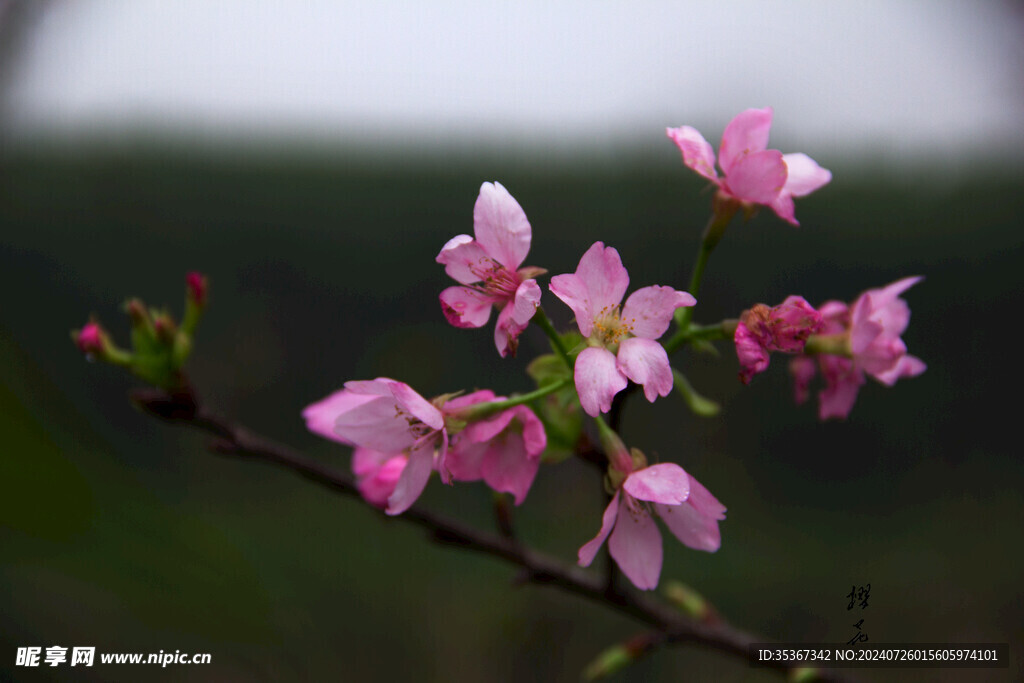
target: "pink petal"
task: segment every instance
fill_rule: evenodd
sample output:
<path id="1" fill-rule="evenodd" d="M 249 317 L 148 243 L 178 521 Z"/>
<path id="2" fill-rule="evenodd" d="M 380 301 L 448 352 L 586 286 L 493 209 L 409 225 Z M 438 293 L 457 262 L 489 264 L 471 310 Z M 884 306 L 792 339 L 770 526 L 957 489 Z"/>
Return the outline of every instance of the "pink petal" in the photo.
<path id="1" fill-rule="evenodd" d="M 739 374 L 741 381 L 745 384 L 749 384 L 753 376 L 766 370 L 769 365 L 769 355 L 759 338 L 749 330 L 747 326 L 741 322 L 737 326 L 734 336 L 734 344 L 741 369 Z"/>
<path id="2" fill-rule="evenodd" d="M 513 309 L 511 316 L 513 320 L 520 325 L 525 325 L 530 322 L 536 312 L 541 296 L 541 289 L 535 280 L 531 279 L 521 283 L 517 289 L 512 303 Z"/>
<path id="3" fill-rule="evenodd" d="M 529 252 L 531 240 L 531 227 L 521 206 L 499 182 L 482 184 L 474 209 L 474 232 L 477 240 L 490 256 L 510 270 L 516 270 Z"/>
<path id="4" fill-rule="evenodd" d="M 922 276 L 912 276 L 898 280 L 880 289 L 868 290 L 874 302 L 874 308 L 877 310 L 888 306 L 904 292 L 922 280 Z"/>
<path id="5" fill-rule="evenodd" d="M 879 378 L 893 371 L 901 358 L 905 356 L 907 351 L 906 346 L 900 338 L 889 338 L 884 336 L 879 338 L 860 353 L 855 355 L 855 363 L 857 367 L 873 377 Z"/>
<path id="6" fill-rule="evenodd" d="M 360 405 L 339 415 L 336 419 L 334 429 L 338 436 L 350 443 L 384 452 L 396 453 L 404 450 L 413 444 L 417 437 L 411 431 L 405 415 L 399 413 L 393 396 L 375 397 Z"/>
<path id="7" fill-rule="evenodd" d="M 710 180 L 717 182 L 717 174 L 714 167 L 715 161 L 715 155 L 712 147 L 697 130 L 689 126 L 684 126 L 677 128 L 666 128 L 666 134 L 675 143 L 682 153 L 683 161 L 685 165 Z"/>
<path id="8" fill-rule="evenodd" d="M 690 492 L 690 478 L 687 474 L 679 465 L 672 463 L 662 463 L 653 465 L 634 472 L 628 476 L 623 484 L 623 488 L 634 498 L 639 500 L 674 505 L 680 504 L 687 500 Z"/>
<path id="9" fill-rule="evenodd" d="M 508 427 L 512 420 L 516 418 L 517 414 L 513 409 L 505 410 L 490 418 L 473 422 L 468 425 L 460 435 L 460 439 L 480 443 L 487 442 L 494 438 Z"/>
<path id="10" fill-rule="evenodd" d="M 619 370 L 635 383 L 643 385 L 645 397 L 652 403 L 658 396 L 666 396 L 671 392 L 673 385 L 673 378 L 667 354 L 664 348 L 656 341 L 639 337 L 633 337 L 621 342 L 618 352 L 617 363 Z"/>
<path id="11" fill-rule="evenodd" d="M 748 154 L 753 154 L 766 150 L 773 114 L 771 106 L 763 109 L 748 109 L 736 116 L 727 126 L 724 131 L 719 151 L 719 165 L 727 176 L 731 175 L 733 168 L 739 159 Z"/>
<path id="12" fill-rule="evenodd" d="M 801 153 L 793 153 L 782 156 L 787 168 L 787 179 L 782 193 L 796 197 L 805 196 L 830 182 L 832 175 L 830 171 L 819 166 L 815 161 L 805 154 Z"/>
<path id="13" fill-rule="evenodd" d="M 530 488 L 539 468 L 540 458 L 529 457 L 522 434 L 510 431 L 491 444 L 482 461 L 481 467 L 484 480 L 493 490 L 513 494 L 516 506 L 521 504 Z"/>
<path id="14" fill-rule="evenodd" d="M 479 442 L 471 441 L 465 438 L 465 431 L 457 437 L 453 437 L 454 443 L 449 449 L 445 465 L 452 479 L 460 481 L 475 481 L 481 479 L 483 475 L 481 470 L 483 459 L 491 445 L 487 441 Z"/>
<path id="15" fill-rule="evenodd" d="M 502 357 L 509 355 L 514 356 L 518 347 L 518 337 L 527 327 L 529 323 L 517 323 L 514 318 L 515 306 L 511 303 L 504 307 L 499 314 L 495 329 L 494 338 L 496 347 Z"/>
<path id="16" fill-rule="evenodd" d="M 434 448 L 436 439 L 427 438 L 419 440 L 414 448 L 409 452 L 408 461 L 389 499 L 386 511 L 387 515 L 398 515 L 410 508 L 422 493 L 429 479 L 434 463 Z"/>
<path id="17" fill-rule="evenodd" d="M 816 362 L 808 357 L 803 356 L 794 358 L 790 363 L 789 369 L 794 381 L 794 395 L 795 401 L 798 405 L 804 403 L 809 397 L 810 389 L 809 391 L 810 384 L 816 374 L 817 366 Z"/>
<path id="18" fill-rule="evenodd" d="M 440 410 L 404 383 L 394 381 L 391 387 L 394 397 L 400 406 L 428 426 L 436 430 L 444 428 L 444 419 Z"/>
<path id="19" fill-rule="evenodd" d="M 875 374 L 874 377 L 887 386 L 892 386 L 898 379 L 914 377 L 923 373 L 927 368 L 926 364 L 918 358 L 908 355 L 903 355 L 893 367 L 883 373 Z"/>
<path id="20" fill-rule="evenodd" d="M 712 552 L 717 551 L 721 544 L 721 539 L 718 521 L 725 519 L 726 508 L 695 479 L 690 476 L 690 495 L 687 501 L 680 505 L 655 504 L 655 510 L 675 537 L 690 548 Z"/>
<path id="21" fill-rule="evenodd" d="M 393 493 L 406 467 L 408 460 L 407 455 L 401 454 L 391 457 L 370 473 L 358 480 L 357 486 L 363 498 L 369 503 L 379 508 L 386 508 L 388 500 Z"/>
<path id="22" fill-rule="evenodd" d="M 824 420 L 831 418 L 845 419 L 849 414 L 855 402 L 860 387 L 865 381 L 862 372 L 854 367 L 853 362 L 845 358 L 825 355 L 820 358 L 821 368 L 826 381 L 826 386 L 819 394 L 819 419 Z"/>
<path id="23" fill-rule="evenodd" d="M 609 412 L 614 395 L 626 387 L 628 382 L 618 369 L 616 358 L 611 352 L 603 348 L 588 347 L 579 354 L 576 360 L 574 374 L 575 384 L 582 407 L 588 415 L 595 417 L 602 412 Z"/>
<path id="24" fill-rule="evenodd" d="M 625 575 L 641 590 L 651 590 L 657 586 L 663 559 L 663 551 L 660 533 L 654 520 L 646 510 L 640 507 L 634 510 L 630 510 L 625 498 L 622 504 L 623 509 L 608 542 L 610 554 Z"/>
<path id="25" fill-rule="evenodd" d="M 560 275 L 552 277 L 549 286 L 550 291 L 572 309 L 581 334 L 585 337 L 589 337 L 592 331 L 594 316 L 590 301 L 590 294 L 581 278 L 574 273 Z"/>
<path id="26" fill-rule="evenodd" d="M 533 411 L 526 406 L 518 406 L 512 409 L 522 426 L 522 434 L 526 450 L 529 457 L 538 459 L 547 447 L 547 437 L 543 424 Z"/>
<path id="27" fill-rule="evenodd" d="M 776 350 L 791 353 L 797 353 L 802 351 L 809 336 L 819 332 L 823 325 L 822 316 L 806 300 L 799 296 L 791 295 L 780 304 L 772 308 L 769 316 L 770 330 L 772 336 L 770 350 Z"/>
<path id="28" fill-rule="evenodd" d="M 386 453 L 362 447 L 356 447 L 353 451 L 352 456 L 351 467 L 354 475 L 358 478 L 366 477 L 379 468 L 389 459 L 396 455 L 393 453 Z"/>
<path id="29" fill-rule="evenodd" d="M 373 380 L 357 380 L 345 382 L 344 388 L 354 394 L 373 396 L 384 396 L 388 397 L 392 396 L 391 386 L 396 380 L 384 377 L 379 377 Z"/>
<path id="30" fill-rule="evenodd" d="M 450 324 L 459 328 L 477 328 L 485 325 L 490 316 L 492 305 L 490 300 L 485 294 L 469 288 L 460 286 L 453 286 L 442 291 L 439 297 L 443 313 Z"/>
<path id="31" fill-rule="evenodd" d="M 479 243 L 467 235 L 458 235 L 447 242 L 436 258 L 436 262 L 445 265 L 445 272 L 459 283 L 467 285 L 480 281 L 483 273 L 491 271 L 494 267 L 494 262 L 490 256 Z"/>
<path id="32" fill-rule="evenodd" d="M 353 393 L 346 389 L 341 389 L 321 400 L 308 406 L 303 410 L 302 415 L 306 422 L 307 429 L 315 434 L 348 445 L 353 445 L 351 441 L 335 433 L 335 421 L 339 415 L 374 398 L 375 397 Z"/>
<path id="33" fill-rule="evenodd" d="M 783 191 L 769 204 L 778 217 L 795 226 L 799 226 L 799 222 L 795 217 L 795 207 L 792 196 Z"/>
<path id="34" fill-rule="evenodd" d="M 696 302 L 695 298 L 687 292 L 675 290 L 671 287 L 654 285 L 639 289 L 631 294 L 623 307 L 621 317 L 622 321 L 630 326 L 633 335 L 650 339 L 656 339 L 663 335 L 672 321 L 674 311 L 680 307 L 694 306 Z"/>
<path id="35" fill-rule="evenodd" d="M 779 195 L 786 180 L 786 168 L 781 152 L 774 150 L 766 150 L 746 155 L 737 160 L 726 177 L 723 184 L 730 194 L 738 199 L 758 204 L 770 205 Z"/>
<path id="36" fill-rule="evenodd" d="M 826 302 L 819 307 L 819 311 L 825 324 L 820 333 L 823 334 L 835 334 L 845 332 L 849 325 L 849 307 L 843 302 L 831 300 Z"/>
<path id="37" fill-rule="evenodd" d="M 617 518 L 619 508 L 620 492 L 616 492 L 612 499 L 604 511 L 602 519 L 602 525 L 597 535 L 593 539 L 582 546 L 578 552 L 578 564 L 585 567 L 590 565 L 602 545 L 615 525 Z"/>
<path id="38" fill-rule="evenodd" d="M 603 242 L 595 242 L 581 258 L 575 273 L 580 279 L 589 294 L 590 308 L 595 317 L 600 317 L 605 310 L 609 311 L 621 303 L 629 283 L 628 273 L 623 266 L 618 252 L 613 248 L 604 246 Z"/>

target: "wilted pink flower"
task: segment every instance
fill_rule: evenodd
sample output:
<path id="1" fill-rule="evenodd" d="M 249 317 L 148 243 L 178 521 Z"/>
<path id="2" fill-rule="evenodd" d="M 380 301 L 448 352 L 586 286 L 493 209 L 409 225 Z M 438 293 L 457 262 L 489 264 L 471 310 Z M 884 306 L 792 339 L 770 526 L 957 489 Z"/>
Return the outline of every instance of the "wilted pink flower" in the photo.
<path id="1" fill-rule="evenodd" d="M 465 481 L 483 480 L 493 490 L 513 494 L 517 506 L 523 501 L 538 471 L 541 456 L 547 445 L 544 427 L 531 409 L 523 404 L 505 410 L 489 418 L 472 422 L 453 439 L 444 464 L 454 480 Z M 445 412 L 454 412 L 480 402 L 502 400 L 489 390 L 483 390 L 449 400 L 444 407 Z"/>
<path id="2" fill-rule="evenodd" d="M 713 552 L 720 548 L 721 540 L 718 521 L 725 519 L 725 507 L 696 480 L 675 463 L 661 463 L 630 472 L 604 512 L 601 529 L 596 537 L 580 548 L 578 558 L 580 566 L 589 566 L 607 538 L 609 546 L 609 552 L 625 575 L 642 591 L 657 587 L 663 560 L 661 536 L 652 515 L 657 514 L 671 531 L 683 544 L 695 549 Z"/>
<path id="3" fill-rule="evenodd" d="M 697 130 L 689 126 L 667 129 L 667 134 L 675 143 L 682 153 L 684 164 L 717 185 L 721 195 L 743 202 L 771 207 L 779 217 L 794 225 L 798 225 L 794 212 L 793 198 L 804 196 L 825 185 L 831 180 L 831 173 L 802 153 L 784 155 L 777 150 L 768 150 L 767 146 L 773 113 L 772 107 L 761 109 L 748 109 L 736 116 L 725 129 L 719 150 L 718 164 L 724 175 L 720 179 L 715 169 L 715 155 L 712 147 Z"/>
<path id="4" fill-rule="evenodd" d="M 887 386 L 892 386 L 898 379 L 917 376 L 926 370 L 925 362 L 909 354 L 901 337 L 909 322 L 910 311 L 905 301 L 898 296 L 923 278 L 908 277 L 881 288 L 866 291 L 850 306 L 838 301 L 827 302 L 819 309 L 823 319 L 822 335 L 848 334 L 850 358 L 829 354 L 818 354 L 817 361 L 825 381 L 825 387 L 819 394 L 819 419 L 845 418 L 849 415 L 866 374 Z M 794 377 L 796 401 L 800 404 L 809 397 L 809 384 L 815 373 L 814 361 L 809 358 L 797 358 L 790 365 Z"/>
<path id="5" fill-rule="evenodd" d="M 343 443 L 354 445 L 392 456 L 402 454 L 408 458 L 387 500 L 387 514 L 396 515 L 408 509 L 424 490 L 434 466 L 435 448 L 441 461 L 445 459 L 448 446 L 448 436 L 442 412 L 404 383 L 385 378 L 367 381 L 350 381 L 345 384 L 345 388 L 306 408 L 303 413 L 310 431 Z M 442 480 L 448 481 L 446 470 L 440 469 Z"/>
<path id="6" fill-rule="evenodd" d="M 659 396 L 667 396 L 673 385 L 673 378 L 666 351 L 656 340 L 666 331 L 678 307 L 695 305 L 696 301 L 689 293 L 662 286 L 648 286 L 632 293 L 620 309 L 621 302 L 629 283 L 629 277 L 616 250 L 597 241 L 582 257 L 575 272 L 552 277 L 550 290 L 573 310 L 581 334 L 587 338 L 588 347 L 578 354 L 575 364 L 575 384 L 583 410 L 591 417 L 610 410 L 613 396 L 627 386 L 627 379 L 643 385 L 646 398 L 652 402 Z"/>
<path id="7" fill-rule="evenodd" d="M 533 278 L 543 273 L 543 269 L 532 267 L 518 269 L 529 251 L 531 239 L 531 227 L 522 208 L 500 183 L 483 183 L 474 208 L 474 237 L 460 234 L 447 242 L 435 260 L 445 266 L 446 273 L 462 285 L 444 289 L 440 295 L 442 309 L 450 324 L 463 328 L 476 328 L 488 323 L 492 305 L 500 309 L 495 332 L 495 344 L 502 357 L 515 354 L 519 335 L 526 327 L 536 311 L 541 295 L 540 287 Z"/>
<path id="8" fill-rule="evenodd" d="M 808 337 L 820 331 L 823 325 L 821 314 L 808 304 L 801 296 L 789 296 L 782 304 L 772 307 L 762 304 L 756 305 L 742 314 L 734 335 L 734 342 L 741 367 L 740 378 L 746 385 L 754 375 L 764 371 L 769 366 L 769 351 L 779 351 L 790 353 L 798 353 L 802 351 Z"/>

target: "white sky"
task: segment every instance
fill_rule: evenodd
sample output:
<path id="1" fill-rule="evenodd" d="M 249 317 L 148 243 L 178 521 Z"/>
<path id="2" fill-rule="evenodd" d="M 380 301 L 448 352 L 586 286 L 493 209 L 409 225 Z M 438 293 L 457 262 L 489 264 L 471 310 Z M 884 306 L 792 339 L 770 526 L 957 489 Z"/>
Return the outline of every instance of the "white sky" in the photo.
<path id="1" fill-rule="evenodd" d="M 57 0 L 36 27 L 0 105 L 0 122 L 15 138 L 35 133 L 155 129 L 193 136 L 259 140 L 281 135 L 359 146 L 431 147 L 440 144 L 566 149 L 663 144 L 665 125 L 695 124 L 716 145 L 724 124 L 742 108 L 773 105 L 776 113 L 772 145 L 826 159 L 831 153 L 954 158 L 974 152 L 1024 153 L 1024 39 L 1024 17 L 1011 3 L 994 0 L 735 0 L 731 2 L 559 0 L 488 3 L 478 0 L 365 2 L 226 0 Z"/>

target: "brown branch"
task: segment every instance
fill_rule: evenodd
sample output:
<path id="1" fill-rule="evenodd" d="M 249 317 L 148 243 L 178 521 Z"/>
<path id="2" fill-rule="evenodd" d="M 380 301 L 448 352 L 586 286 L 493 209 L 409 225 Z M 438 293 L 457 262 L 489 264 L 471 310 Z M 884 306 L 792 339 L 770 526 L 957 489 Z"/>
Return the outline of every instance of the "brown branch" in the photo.
<path id="1" fill-rule="evenodd" d="M 697 644 L 750 661 L 750 644 L 767 642 L 764 638 L 753 636 L 722 621 L 707 623 L 686 616 L 674 608 L 617 581 L 609 581 L 593 572 L 563 562 L 525 546 L 518 540 L 482 531 L 436 514 L 417 504 L 399 516 L 386 518 L 418 525 L 428 531 L 434 541 L 497 557 L 522 568 L 523 580 L 538 584 L 552 585 L 623 613 L 654 628 L 665 636 L 664 642 Z M 215 436 L 211 449 L 222 455 L 256 458 L 284 467 L 309 480 L 344 495 L 361 497 L 350 475 L 335 470 L 309 457 L 217 416 L 202 408 L 188 389 L 172 395 L 156 389 L 143 389 L 132 392 L 131 399 L 143 412 L 167 421 L 178 423 Z M 823 669 L 818 680 L 827 681 L 847 680 L 834 672 Z M 780 662 L 772 662 L 771 667 L 786 671 L 791 668 Z"/>

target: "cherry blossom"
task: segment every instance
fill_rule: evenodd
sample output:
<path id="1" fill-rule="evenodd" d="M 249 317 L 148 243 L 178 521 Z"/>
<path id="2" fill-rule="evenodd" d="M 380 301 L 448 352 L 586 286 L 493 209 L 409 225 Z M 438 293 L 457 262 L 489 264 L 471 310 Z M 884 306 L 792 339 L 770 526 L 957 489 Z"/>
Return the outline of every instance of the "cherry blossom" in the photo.
<path id="1" fill-rule="evenodd" d="M 793 198 L 807 195 L 831 181 L 831 172 L 821 167 L 804 153 L 782 154 L 779 150 L 766 149 L 773 115 L 772 107 L 762 109 L 748 109 L 736 116 L 724 130 L 717 161 L 723 175 L 719 177 L 715 167 L 716 158 L 712 147 L 697 130 L 689 126 L 666 129 L 667 134 L 681 151 L 684 164 L 716 185 L 721 196 L 747 204 L 769 206 L 782 219 L 794 225 L 800 225 L 795 217 Z"/>
<path id="2" fill-rule="evenodd" d="M 661 463 L 636 470 L 628 474 L 604 511 L 601 528 L 598 535 L 579 549 L 578 558 L 580 566 L 589 566 L 606 539 L 612 557 L 626 576 L 641 590 L 655 589 L 658 582 L 663 560 L 661 536 L 653 517 L 657 515 L 680 542 L 691 548 L 713 552 L 721 546 L 721 540 L 718 522 L 724 519 L 726 508 L 694 478 L 675 463 Z"/>
<path id="3" fill-rule="evenodd" d="M 500 356 L 515 355 L 519 336 L 535 313 L 542 292 L 534 278 L 546 271 L 535 267 L 519 268 L 529 251 L 532 236 L 531 227 L 521 206 L 499 182 L 482 184 L 474 209 L 474 238 L 464 234 L 456 236 L 446 243 L 435 260 L 445 266 L 446 273 L 461 284 L 443 290 L 440 295 L 442 309 L 449 323 L 459 328 L 477 328 L 486 324 L 490 317 L 492 306 L 499 309 L 494 340 Z"/>
<path id="4" fill-rule="evenodd" d="M 676 308 L 695 305 L 696 301 L 689 293 L 658 285 L 650 286 L 634 291 L 622 306 L 621 302 L 629 283 L 629 277 L 616 250 L 596 241 L 582 257 L 575 272 L 552 277 L 550 290 L 573 310 L 580 332 L 587 340 L 588 347 L 580 352 L 575 362 L 574 376 L 577 392 L 584 411 L 592 416 L 609 411 L 614 395 L 626 387 L 629 379 L 643 386 L 645 396 L 651 403 L 659 396 L 666 397 L 673 387 L 673 378 L 666 351 L 656 340 L 667 330 Z"/>
<path id="5" fill-rule="evenodd" d="M 390 515 L 399 514 L 409 508 L 422 493 L 434 468 L 435 449 L 441 462 L 445 459 L 448 446 L 448 435 L 444 417 L 440 410 L 405 384 L 388 378 L 378 378 L 373 380 L 347 382 L 343 389 L 306 408 L 303 412 L 308 428 L 313 432 L 343 443 L 357 446 L 391 456 L 402 454 L 408 459 L 387 499 L 386 511 Z M 450 481 L 444 469 L 439 469 L 443 481 Z"/>

